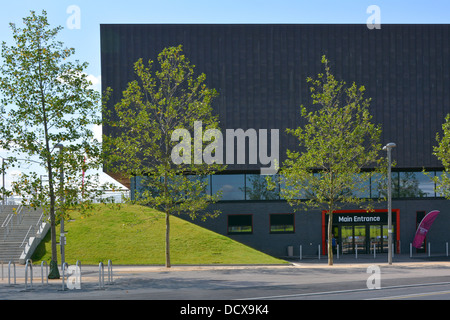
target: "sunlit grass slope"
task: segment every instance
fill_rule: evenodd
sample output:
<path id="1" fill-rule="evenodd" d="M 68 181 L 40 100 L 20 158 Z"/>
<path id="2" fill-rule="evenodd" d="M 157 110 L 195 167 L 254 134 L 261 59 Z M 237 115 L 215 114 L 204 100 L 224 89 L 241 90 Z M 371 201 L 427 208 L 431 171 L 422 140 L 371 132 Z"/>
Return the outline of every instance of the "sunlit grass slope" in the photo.
<path id="1" fill-rule="evenodd" d="M 65 248 L 65 261 L 72 265 L 78 260 L 84 265 L 97 264 L 101 261 L 105 263 L 110 259 L 115 264 L 135 265 L 148 264 L 164 264 L 165 232 L 165 225 L 164 214 L 146 207 L 133 205 L 122 205 L 120 209 L 109 207 L 102 205 L 97 205 L 89 215 L 81 217 L 78 213 L 71 216 L 73 220 L 65 222 L 65 226 L 67 241 Z M 171 217 L 171 261 L 173 265 L 184 264 L 280 264 L 287 262 L 270 256 L 218 234 L 177 217 Z M 32 258 L 33 262 L 37 263 L 42 260 L 49 261 L 51 256 L 50 237 L 50 231 L 45 239 L 41 243 Z M 58 260 L 61 258 L 58 245 Z M 59 240 L 59 225 L 57 228 Z"/>

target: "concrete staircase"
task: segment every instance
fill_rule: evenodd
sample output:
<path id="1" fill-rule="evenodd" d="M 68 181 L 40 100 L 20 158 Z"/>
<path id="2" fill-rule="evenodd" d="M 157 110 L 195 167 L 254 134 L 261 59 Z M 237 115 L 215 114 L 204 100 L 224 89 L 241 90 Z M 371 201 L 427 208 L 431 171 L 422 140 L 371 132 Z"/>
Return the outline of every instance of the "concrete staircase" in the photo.
<path id="1" fill-rule="evenodd" d="M 35 210 L 15 205 L 6 205 L 0 212 L 0 261 L 7 263 L 10 261 L 18 263 L 21 256 L 30 238 L 31 237 L 35 237 L 39 229 L 42 218 L 42 210 L 40 209 Z"/>

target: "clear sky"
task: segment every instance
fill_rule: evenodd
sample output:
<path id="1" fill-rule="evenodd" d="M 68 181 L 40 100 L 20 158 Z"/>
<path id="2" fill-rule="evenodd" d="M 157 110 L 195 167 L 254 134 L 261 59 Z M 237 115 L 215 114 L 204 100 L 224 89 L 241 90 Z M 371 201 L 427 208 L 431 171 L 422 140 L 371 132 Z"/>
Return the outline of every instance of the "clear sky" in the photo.
<path id="1" fill-rule="evenodd" d="M 0 14 L 0 40 L 11 44 L 10 21 L 20 25 L 23 17 L 28 16 L 31 9 L 39 13 L 43 10 L 47 11 L 49 21 L 52 26 L 64 26 L 59 38 L 68 47 L 74 47 L 76 51 L 75 58 L 81 61 L 87 61 L 90 65 L 87 71 L 96 87 L 100 90 L 100 24 L 113 23 L 300 23 L 350 23 L 365 24 L 371 15 L 367 10 L 370 5 L 377 5 L 380 10 L 380 25 L 393 23 L 420 24 L 450 24 L 450 0 L 293 0 L 188 0 L 128 0 L 124 1 L 108 0 L 26 0 L 8 1 L 2 0 L 2 7 Z M 73 17 L 76 17 L 80 24 L 71 29 Z M 7 187 L 11 178 L 10 172 L 7 176 Z M 72 10 L 74 5 L 79 10 L 79 14 Z M 0 157 L 6 154 L 0 150 Z"/>

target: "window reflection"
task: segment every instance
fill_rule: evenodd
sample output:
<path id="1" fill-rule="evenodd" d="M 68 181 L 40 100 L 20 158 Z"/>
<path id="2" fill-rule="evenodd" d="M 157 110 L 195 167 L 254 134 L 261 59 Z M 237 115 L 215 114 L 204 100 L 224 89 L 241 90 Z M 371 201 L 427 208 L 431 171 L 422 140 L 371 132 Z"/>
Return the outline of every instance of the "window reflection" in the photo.
<path id="1" fill-rule="evenodd" d="M 270 214 L 270 233 L 293 233 L 294 231 L 294 214 Z"/>
<path id="2" fill-rule="evenodd" d="M 238 214 L 234 215 L 228 215 L 228 224 L 227 228 L 228 234 L 239 234 L 252 233 L 253 229 L 252 215 L 250 214 Z"/>
<path id="3" fill-rule="evenodd" d="M 372 177 L 372 181 L 371 185 L 372 193 L 371 198 L 380 198 L 387 197 L 387 190 L 388 180 L 386 176 L 381 174 L 374 174 Z M 391 192 L 392 198 L 399 198 L 399 172 L 391 172 Z"/>
<path id="4" fill-rule="evenodd" d="M 222 194 L 221 200 L 271 200 L 286 199 L 288 194 L 299 186 L 293 183 L 295 185 L 288 185 L 285 181 L 282 176 L 276 175 L 272 176 L 272 180 L 276 186 L 273 190 L 269 190 L 267 181 L 265 175 L 255 174 L 217 174 L 219 175 L 197 176 L 187 176 L 190 181 L 200 180 L 197 188 L 200 193 L 214 194 L 220 190 Z M 437 171 L 433 171 L 426 174 L 422 172 L 392 172 L 392 198 L 401 198 L 443 197 L 442 190 L 435 191 L 434 177 L 441 178 L 443 172 Z M 353 195 L 359 198 L 371 198 L 375 199 L 380 198 L 387 197 L 387 180 L 385 175 L 374 173 L 369 178 L 365 175 L 361 175 L 357 177 L 357 185 L 355 189 L 351 191 Z M 150 187 L 157 181 L 151 181 L 153 178 L 138 176 L 131 179 L 132 198 L 136 198 L 150 194 L 157 194 L 157 190 Z M 305 190 L 299 193 L 295 192 L 297 199 L 305 200 L 312 196 Z"/>
<path id="5" fill-rule="evenodd" d="M 438 171 L 434 174 L 438 180 L 436 184 L 436 196 L 439 197 L 445 197 L 450 195 L 450 176 L 448 172 L 446 171 Z"/>
<path id="6" fill-rule="evenodd" d="M 434 182 L 432 181 L 430 176 L 428 176 L 421 172 L 400 172 L 399 183 L 399 188 L 398 192 L 400 197 L 430 197 L 434 196 Z"/>
<path id="7" fill-rule="evenodd" d="M 246 200 L 275 200 L 279 199 L 279 190 L 278 186 L 271 190 L 268 189 L 268 184 L 265 175 L 255 174 L 246 174 L 246 179 L 245 194 Z M 273 180 L 276 181 L 275 177 Z"/>
<path id="8" fill-rule="evenodd" d="M 366 173 L 359 175 L 355 177 L 356 181 L 355 190 L 352 191 L 353 196 L 357 197 L 358 198 L 370 198 L 371 187 L 370 176 Z"/>
<path id="9" fill-rule="evenodd" d="M 231 174 L 225 175 L 212 175 L 212 192 L 213 194 L 221 190 L 222 194 L 221 200 L 245 200 L 245 174 Z"/>

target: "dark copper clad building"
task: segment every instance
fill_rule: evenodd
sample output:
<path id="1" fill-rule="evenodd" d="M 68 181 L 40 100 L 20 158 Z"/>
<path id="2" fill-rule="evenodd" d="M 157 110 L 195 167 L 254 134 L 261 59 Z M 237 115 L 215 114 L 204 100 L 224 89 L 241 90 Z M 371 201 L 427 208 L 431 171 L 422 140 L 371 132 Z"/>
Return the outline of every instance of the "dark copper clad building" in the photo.
<path id="1" fill-rule="evenodd" d="M 331 63 L 332 72 L 340 79 L 366 86 L 366 97 L 372 98 L 371 109 L 375 122 L 382 125 L 382 143 L 395 142 L 397 146 L 392 154 L 397 163 L 393 175 L 394 182 L 393 199 L 396 252 L 408 253 L 418 223 L 426 212 L 436 209 L 442 211 L 426 240 L 433 243 L 433 251 L 445 252 L 445 243 L 450 240 L 448 233 L 450 225 L 448 202 L 435 193 L 433 183 L 420 171 L 424 168 L 438 176 L 444 168 L 431 151 L 436 142 L 435 137 L 450 110 L 450 25 L 382 25 L 380 29 L 369 30 L 366 25 L 272 25 L 204 24 L 196 25 L 146 24 L 120 25 L 101 25 L 102 90 L 110 87 L 114 89 L 110 104 L 118 101 L 128 82 L 134 79 L 133 63 L 140 58 L 154 60 L 164 47 L 182 45 L 186 55 L 196 67 L 196 71 L 206 73 L 208 86 L 216 89 L 220 96 L 213 102 L 223 129 L 280 129 L 280 156 L 283 161 L 287 149 L 296 148 L 295 139 L 286 135 L 285 129 L 302 125 L 299 110 L 300 105 L 311 105 L 309 89 L 306 78 L 322 72 L 321 57 L 325 54 Z M 299 245 L 303 246 L 303 254 L 316 254 L 319 245 L 324 248 L 326 220 L 321 212 L 295 212 L 278 194 L 259 196 L 251 186 L 259 173 L 260 165 L 229 165 L 225 175 L 210 177 L 210 190 L 224 189 L 223 201 L 215 205 L 223 211 L 219 218 L 200 224 L 275 256 L 299 255 Z M 336 215 L 335 234 L 343 253 L 371 253 L 374 247 L 377 252 L 387 252 L 386 208 L 382 204 L 372 218 L 366 218 L 365 214 L 351 207 Z M 133 189 L 139 184 L 139 177 L 123 182 Z M 360 197 L 378 198 L 374 188 Z M 110 128 L 104 127 L 104 133 L 108 134 Z"/>

